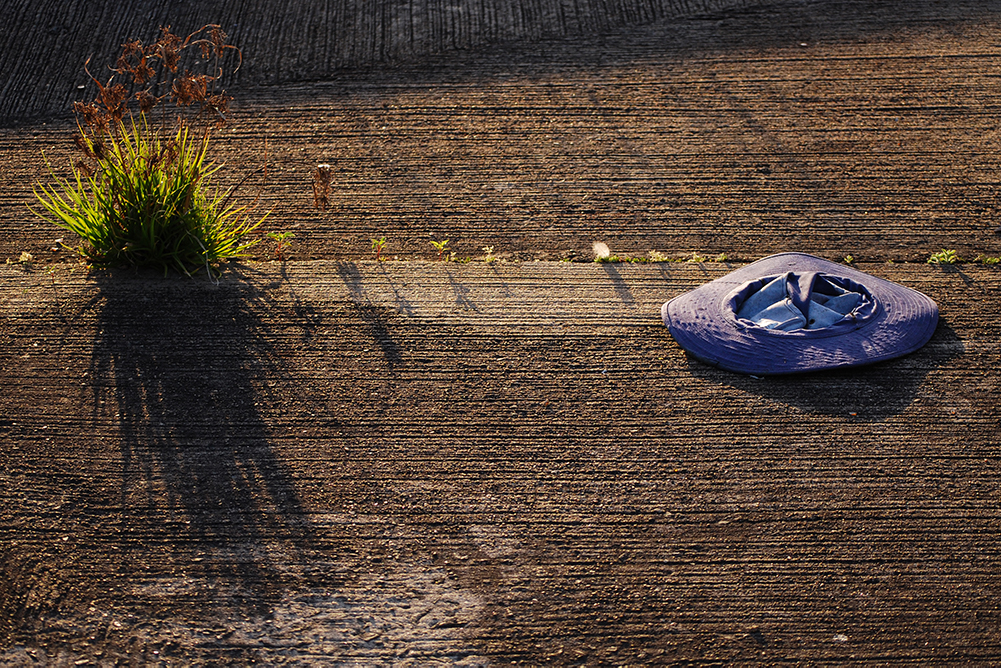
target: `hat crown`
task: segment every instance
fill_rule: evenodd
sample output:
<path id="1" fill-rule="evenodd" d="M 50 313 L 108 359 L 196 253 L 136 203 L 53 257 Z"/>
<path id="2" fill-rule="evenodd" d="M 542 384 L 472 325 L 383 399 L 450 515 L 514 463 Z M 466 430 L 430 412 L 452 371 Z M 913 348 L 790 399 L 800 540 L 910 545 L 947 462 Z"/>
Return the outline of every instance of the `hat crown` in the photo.
<path id="1" fill-rule="evenodd" d="M 783 274 L 766 276 L 746 282 L 731 293 L 725 301 L 725 310 L 743 325 L 749 327 L 759 327 L 777 332 L 814 331 L 830 328 L 857 327 L 877 314 L 878 302 L 864 285 L 846 277 L 816 271 L 800 272 L 789 271 Z"/>

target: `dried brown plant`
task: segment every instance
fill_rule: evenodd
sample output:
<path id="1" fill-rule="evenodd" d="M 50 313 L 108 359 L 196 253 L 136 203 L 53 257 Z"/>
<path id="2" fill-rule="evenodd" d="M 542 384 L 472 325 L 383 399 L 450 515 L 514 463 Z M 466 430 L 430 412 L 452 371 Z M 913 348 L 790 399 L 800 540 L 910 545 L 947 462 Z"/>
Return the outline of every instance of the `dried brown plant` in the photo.
<path id="1" fill-rule="evenodd" d="M 319 164 L 313 174 L 313 185 L 314 207 L 324 212 L 329 205 L 328 201 L 332 171 L 329 164 Z"/>
<path id="2" fill-rule="evenodd" d="M 135 94 L 135 98 L 139 105 L 140 111 L 144 114 L 148 113 L 155 107 L 159 100 L 156 96 L 152 95 L 149 91 L 144 89 Z"/>
<path id="3" fill-rule="evenodd" d="M 75 163 L 75 167 L 86 179 L 92 176 L 96 173 L 94 168 L 90 163 L 86 161 L 81 159 Z"/>
<path id="4" fill-rule="evenodd" d="M 161 27 L 161 36 L 157 42 L 153 45 L 152 55 L 155 55 L 161 59 L 165 67 L 170 71 L 176 73 L 180 58 L 180 52 L 184 44 L 187 40 L 183 42 L 178 36 L 170 32 L 170 26 Z"/>
<path id="5" fill-rule="evenodd" d="M 82 127 L 97 134 L 102 134 L 114 128 L 131 110 L 130 105 L 134 102 L 142 114 L 148 114 L 166 99 L 173 102 L 179 113 L 181 108 L 195 107 L 197 116 L 218 126 L 225 122 L 231 97 L 216 88 L 224 73 L 222 60 L 231 51 L 237 59 L 231 73 L 236 73 L 242 63 L 242 55 L 236 47 L 226 43 L 227 36 L 218 25 L 209 24 L 182 38 L 172 32 L 170 26 L 161 27 L 161 33 L 156 42 L 145 46 L 140 39 L 124 43 L 108 80 L 100 81 L 89 71 L 90 59 L 85 63 L 85 72 L 98 89 L 96 99 L 88 103 L 78 102 L 72 105 Z M 190 68 L 181 69 L 182 61 L 187 62 L 184 51 L 195 46 L 202 59 L 194 62 L 206 71 L 194 71 Z M 125 82 L 115 82 L 117 76 Z"/>

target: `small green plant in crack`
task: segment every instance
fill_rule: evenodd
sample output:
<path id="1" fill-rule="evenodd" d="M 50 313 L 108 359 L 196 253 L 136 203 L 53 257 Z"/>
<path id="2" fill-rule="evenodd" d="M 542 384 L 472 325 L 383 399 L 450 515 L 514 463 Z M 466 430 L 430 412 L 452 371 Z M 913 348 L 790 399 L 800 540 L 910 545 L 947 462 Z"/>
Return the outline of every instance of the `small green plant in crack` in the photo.
<path id="1" fill-rule="evenodd" d="M 982 255 L 978 255 L 975 259 L 975 262 L 978 262 L 986 266 L 992 266 L 996 265 L 1001 261 L 1001 257 L 991 257 Z"/>
<path id="2" fill-rule="evenodd" d="M 494 263 L 497 259 L 494 255 L 494 246 L 486 246 L 482 248 L 485 254 L 484 262 L 489 263 Z"/>
<path id="3" fill-rule="evenodd" d="M 376 261 L 381 261 L 382 259 L 381 254 L 387 242 L 386 238 L 387 237 L 383 236 L 379 238 L 371 238 L 371 247 L 376 256 Z"/>
<path id="4" fill-rule="evenodd" d="M 608 256 L 600 256 L 595 258 L 594 262 L 599 263 L 623 263 L 640 264 L 654 262 L 656 261 L 643 257 L 610 255 Z"/>
<path id="5" fill-rule="evenodd" d="M 944 249 L 940 251 L 932 254 L 927 261 L 928 264 L 949 265 L 960 263 L 962 260 L 955 250 L 950 250 Z"/>
<path id="6" fill-rule="evenodd" d="M 446 247 L 450 240 L 446 239 L 445 240 L 437 241 L 432 240 L 430 242 L 433 247 L 438 250 L 438 254 L 437 261 L 442 261 Z"/>
<path id="7" fill-rule="evenodd" d="M 847 255 L 843 258 L 843 262 L 847 265 L 852 265 L 854 264 L 856 260 L 851 254 Z"/>
<path id="8" fill-rule="evenodd" d="M 706 257 L 695 252 L 693 252 L 690 257 L 685 262 L 692 263 L 698 263 L 700 264 L 705 262 L 707 258 Z"/>
<path id="9" fill-rule="evenodd" d="M 276 242 L 276 247 L 274 252 L 276 258 L 282 261 L 287 260 L 291 249 L 291 241 L 296 235 L 290 231 L 272 231 L 267 234 L 268 238 Z"/>

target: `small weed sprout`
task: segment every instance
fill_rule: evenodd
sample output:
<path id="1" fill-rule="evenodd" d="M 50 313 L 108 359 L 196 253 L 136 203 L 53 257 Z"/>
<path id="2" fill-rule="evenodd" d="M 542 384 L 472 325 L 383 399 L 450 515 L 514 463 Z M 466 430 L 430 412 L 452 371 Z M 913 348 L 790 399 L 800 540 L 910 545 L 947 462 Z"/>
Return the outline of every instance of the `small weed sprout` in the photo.
<path id="1" fill-rule="evenodd" d="M 159 266 L 166 272 L 172 268 L 189 275 L 203 266 L 213 273 L 226 260 L 246 256 L 248 249 L 261 240 L 249 237 L 267 216 L 251 222 L 248 209 L 230 202 L 239 185 L 225 192 L 209 192 L 211 177 L 222 167 L 208 159 L 211 128 L 223 125 L 231 98 L 215 87 L 223 73 L 223 57 L 233 53 L 239 59 L 232 71 L 239 69 L 240 54 L 217 25 L 207 25 L 182 39 L 165 27 L 156 43 L 144 45 L 138 40 L 124 44 L 110 79 L 103 83 L 89 73 L 89 59 L 83 68 L 99 91 L 94 102 L 73 104 L 79 130 L 73 139 L 82 156 L 71 166 L 72 178 L 58 178 L 49 164 L 53 185 L 36 184 L 34 194 L 43 211 L 30 210 L 39 217 L 76 234 L 84 243 L 74 251 L 96 267 Z M 196 47 L 205 73 L 194 73 L 182 65 L 186 51 Z M 164 99 L 175 105 L 178 130 L 167 132 Z M 163 113 L 159 127 L 151 125 L 152 110 L 159 105 Z M 192 119 L 205 125 L 201 132 L 193 131 Z M 118 76 L 128 83 L 114 82 Z"/>
<path id="2" fill-rule="evenodd" d="M 486 246 L 482 248 L 485 254 L 484 262 L 489 263 L 495 262 L 497 258 L 494 255 L 494 246 Z"/>
<path id="3" fill-rule="evenodd" d="M 275 255 L 277 259 L 284 261 L 288 259 L 288 254 L 291 249 L 291 241 L 296 235 L 290 231 L 272 231 L 267 234 L 268 237 L 276 242 Z"/>
<path id="4" fill-rule="evenodd" d="M 449 242 L 448 238 L 444 240 L 438 241 L 431 240 L 431 245 L 438 250 L 438 255 L 437 260 L 441 261 L 447 245 Z"/>
<path id="5" fill-rule="evenodd" d="M 719 253 L 713 260 L 713 262 L 718 263 L 723 263 L 727 262 L 729 258 L 726 253 Z"/>
<path id="6" fill-rule="evenodd" d="M 979 262 L 986 266 L 992 266 L 996 265 L 1001 261 L 1001 257 L 992 257 L 979 255 L 975 258 L 975 262 Z"/>
<path id="7" fill-rule="evenodd" d="M 958 263 L 962 261 L 955 250 L 948 250 L 944 249 L 939 252 L 932 254 L 927 261 L 928 264 L 946 264 L 950 265 Z"/>
<path id="8" fill-rule="evenodd" d="M 314 207 L 325 212 L 329 205 L 329 199 L 330 184 L 332 176 L 331 166 L 328 164 L 319 164 L 313 173 L 313 191 Z"/>
<path id="9" fill-rule="evenodd" d="M 690 257 L 685 262 L 692 263 L 700 263 L 700 264 L 705 262 L 707 258 L 706 257 L 695 252 L 693 252 Z"/>
<path id="10" fill-rule="evenodd" d="M 851 265 L 855 263 L 855 259 L 851 254 L 847 255 L 843 258 L 843 262 L 847 265 Z"/>
<path id="11" fill-rule="evenodd" d="M 599 263 L 620 263 L 641 264 L 655 261 L 647 258 L 641 257 L 611 255 L 609 256 L 603 256 L 595 258 L 594 262 Z"/>
<path id="12" fill-rule="evenodd" d="M 656 263 L 665 262 L 669 262 L 672 260 L 668 256 L 658 251 L 651 250 L 648 254 L 650 261 Z"/>
<path id="13" fill-rule="evenodd" d="M 372 250 L 376 255 L 376 261 L 382 261 L 381 254 L 387 242 L 385 236 L 378 238 L 371 238 L 371 244 Z"/>

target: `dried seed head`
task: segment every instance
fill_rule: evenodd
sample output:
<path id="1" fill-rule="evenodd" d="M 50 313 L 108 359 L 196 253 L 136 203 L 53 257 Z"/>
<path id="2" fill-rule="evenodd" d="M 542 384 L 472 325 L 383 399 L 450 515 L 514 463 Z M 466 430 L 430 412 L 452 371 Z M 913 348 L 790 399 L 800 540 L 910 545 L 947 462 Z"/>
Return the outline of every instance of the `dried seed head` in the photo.
<path id="1" fill-rule="evenodd" d="M 135 94 L 135 97 L 138 102 L 140 109 L 142 113 L 147 113 L 156 106 L 159 100 L 156 96 L 152 95 L 148 90 L 142 90 Z"/>
<path id="2" fill-rule="evenodd" d="M 107 157 L 107 153 L 106 148 L 103 141 L 99 139 L 94 139 L 91 143 L 92 151 L 95 159 L 99 160 L 103 160 Z"/>
<path id="3" fill-rule="evenodd" d="M 99 108 L 95 103 L 89 103 L 75 102 L 73 105 L 74 112 L 83 119 L 83 123 L 88 127 L 100 131 L 107 129 L 108 125 L 108 119 L 106 113 Z"/>
<path id="4" fill-rule="evenodd" d="M 72 137 L 75 145 L 83 154 L 89 158 L 94 159 L 96 156 L 84 136 L 79 133 L 74 133 Z"/>
<path id="5" fill-rule="evenodd" d="M 233 99 L 225 94 L 218 94 L 207 97 L 202 104 L 202 112 L 216 117 L 216 125 L 221 126 L 225 124 L 229 102 Z"/>
<path id="6" fill-rule="evenodd" d="M 172 89 L 174 101 L 181 106 L 188 106 L 195 102 L 203 103 L 206 100 L 209 82 L 213 79 L 207 75 L 194 75 L 186 70 L 183 76 L 179 77 L 174 81 Z"/>
<path id="7" fill-rule="evenodd" d="M 137 107 L 142 114 L 149 113 L 166 99 L 181 107 L 197 105 L 199 114 L 205 122 L 219 126 L 225 123 L 232 97 L 216 89 L 216 83 L 223 73 L 219 63 L 208 64 L 211 55 L 221 57 L 231 48 L 242 61 L 241 51 L 226 43 L 227 36 L 218 25 L 209 24 L 183 38 L 172 33 L 169 25 L 160 27 L 160 36 L 154 44 L 145 45 L 139 39 L 123 43 L 111 77 L 103 82 L 95 78 L 87 68 L 90 58 L 85 64 L 85 72 L 98 89 L 97 98 L 88 103 L 78 102 L 73 105 L 82 133 L 88 137 L 94 135 L 114 135 L 122 119 Z M 208 73 L 194 73 L 189 70 L 179 71 L 181 57 L 186 48 L 200 46 Z M 165 94 L 156 96 L 153 82 L 166 88 Z M 87 143 L 76 145 L 89 157 Z"/>
<path id="8" fill-rule="evenodd" d="M 176 160 L 179 154 L 178 144 L 175 139 L 171 139 L 166 145 L 162 154 L 162 158 L 167 165 L 173 164 Z"/>
<path id="9" fill-rule="evenodd" d="M 102 86 L 100 89 L 100 99 L 105 108 L 107 115 L 116 120 L 121 120 L 127 108 L 127 101 L 129 97 L 127 88 L 121 84 L 117 84 L 113 86 Z"/>
<path id="10" fill-rule="evenodd" d="M 156 54 L 163 62 L 166 68 L 172 72 L 176 72 L 180 57 L 180 49 L 182 45 L 182 40 L 176 35 L 170 32 L 170 26 L 161 27 L 161 36 L 156 44 Z"/>
<path id="11" fill-rule="evenodd" d="M 210 39 L 215 51 L 217 57 L 221 58 L 226 47 L 226 41 L 228 36 L 222 31 L 218 25 L 214 25 L 211 29 L 210 34 Z"/>
<path id="12" fill-rule="evenodd" d="M 132 42 L 128 42 L 121 45 L 122 51 L 118 61 L 120 62 L 134 56 L 142 58 L 145 52 L 141 40 L 138 39 Z"/>
<path id="13" fill-rule="evenodd" d="M 326 210 L 329 204 L 328 198 L 329 194 L 332 172 L 329 164 L 319 164 L 313 174 L 313 183 L 314 207 L 322 211 Z"/>
<path id="14" fill-rule="evenodd" d="M 134 76 L 135 82 L 139 84 L 144 84 L 152 79 L 155 75 L 155 71 L 144 59 L 136 69 Z"/>
<path id="15" fill-rule="evenodd" d="M 146 51 L 140 40 L 122 44 L 122 51 L 115 66 L 114 71 L 120 74 L 126 74 L 132 77 L 133 82 L 141 85 L 146 83 L 155 76 L 155 72 L 147 61 Z"/>
<path id="16" fill-rule="evenodd" d="M 78 160 L 75 164 L 76 170 L 86 178 L 89 178 L 94 175 L 95 171 L 89 163 L 84 160 Z"/>

